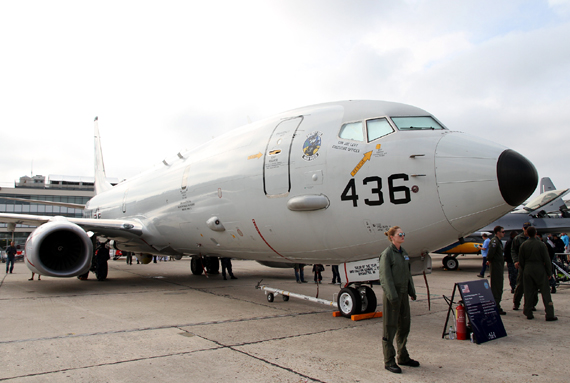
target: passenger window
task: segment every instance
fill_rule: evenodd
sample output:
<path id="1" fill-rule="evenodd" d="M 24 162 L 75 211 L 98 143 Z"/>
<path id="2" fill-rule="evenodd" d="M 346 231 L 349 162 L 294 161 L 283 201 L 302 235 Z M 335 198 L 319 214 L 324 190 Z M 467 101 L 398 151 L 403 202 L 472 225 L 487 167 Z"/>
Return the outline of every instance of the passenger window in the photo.
<path id="1" fill-rule="evenodd" d="M 340 130 L 339 137 L 341 138 L 359 141 L 364 141 L 363 126 L 362 122 L 355 122 L 349 123 L 343 125 Z"/>
<path id="2" fill-rule="evenodd" d="M 370 142 L 395 131 L 393 129 L 385 118 L 378 118 L 380 119 L 369 120 L 366 122 L 367 126 L 367 130 L 368 140 Z"/>

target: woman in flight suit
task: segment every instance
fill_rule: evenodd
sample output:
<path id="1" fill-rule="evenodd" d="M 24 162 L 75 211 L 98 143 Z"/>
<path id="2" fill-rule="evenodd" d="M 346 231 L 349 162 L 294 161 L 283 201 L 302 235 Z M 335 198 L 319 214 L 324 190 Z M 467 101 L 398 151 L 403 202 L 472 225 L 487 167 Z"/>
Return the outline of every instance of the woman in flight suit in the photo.
<path id="1" fill-rule="evenodd" d="M 416 300 L 416 295 L 409 264 L 409 256 L 402 246 L 405 239 L 405 234 L 398 226 L 394 226 L 385 233 L 389 238 L 391 245 L 382 252 L 379 262 L 379 272 L 380 280 L 383 290 L 383 339 L 382 339 L 385 369 L 394 373 L 401 373 L 400 365 L 419 367 L 420 363 L 410 358 L 406 347 L 407 339 L 410 329 L 410 310 L 408 294 L 412 300 Z M 398 354 L 398 365 L 395 360 L 396 352 L 393 343 L 395 337 Z"/>

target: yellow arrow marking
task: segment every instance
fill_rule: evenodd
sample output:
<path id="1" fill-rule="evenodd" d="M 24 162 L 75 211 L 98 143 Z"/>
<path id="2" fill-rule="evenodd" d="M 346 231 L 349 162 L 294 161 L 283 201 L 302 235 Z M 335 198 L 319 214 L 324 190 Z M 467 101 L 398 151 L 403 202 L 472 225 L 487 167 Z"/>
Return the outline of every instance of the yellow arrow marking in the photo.
<path id="1" fill-rule="evenodd" d="M 365 163 L 365 162 L 370 160 L 371 159 L 372 151 L 370 151 L 365 153 L 363 158 L 359 163 L 354 169 L 351 173 L 352 176 L 355 176 Z"/>
<path id="2" fill-rule="evenodd" d="M 259 153 L 254 155 L 250 155 L 248 158 L 248 160 L 256 158 L 260 158 L 262 155 L 262 154 L 260 151 Z"/>

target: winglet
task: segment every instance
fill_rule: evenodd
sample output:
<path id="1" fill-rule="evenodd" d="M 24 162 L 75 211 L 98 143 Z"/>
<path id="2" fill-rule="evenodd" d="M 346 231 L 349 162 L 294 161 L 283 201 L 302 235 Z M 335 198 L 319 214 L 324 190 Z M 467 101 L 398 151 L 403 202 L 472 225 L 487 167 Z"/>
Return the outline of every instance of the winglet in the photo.
<path id="1" fill-rule="evenodd" d="M 95 117 L 94 124 L 94 133 L 95 155 L 95 161 L 94 176 L 95 180 L 94 184 L 95 188 L 95 194 L 99 194 L 112 188 L 112 185 L 107 181 L 106 176 L 101 146 L 100 137 L 98 126 L 98 117 Z"/>

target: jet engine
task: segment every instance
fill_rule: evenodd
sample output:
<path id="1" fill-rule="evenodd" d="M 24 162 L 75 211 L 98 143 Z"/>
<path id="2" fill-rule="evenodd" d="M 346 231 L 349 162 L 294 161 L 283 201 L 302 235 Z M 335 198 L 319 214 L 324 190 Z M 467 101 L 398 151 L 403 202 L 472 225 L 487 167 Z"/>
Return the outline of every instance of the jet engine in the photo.
<path id="1" fill-rule="evenodd" d="M 38 227 L 28 238 L 25 247 L 25 253 L 27 266 L 33 271 L 41 275 L 56 277 L 71 277 L 84 274 L 90 269 L 93 252 L 93 245 L 90 238 L 82 228 L 75 224 L 68 221 L 62 217 L 56 217 L 55 219 Z"/>

